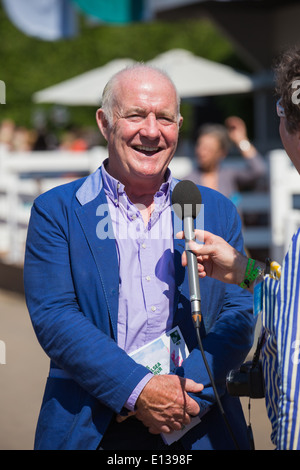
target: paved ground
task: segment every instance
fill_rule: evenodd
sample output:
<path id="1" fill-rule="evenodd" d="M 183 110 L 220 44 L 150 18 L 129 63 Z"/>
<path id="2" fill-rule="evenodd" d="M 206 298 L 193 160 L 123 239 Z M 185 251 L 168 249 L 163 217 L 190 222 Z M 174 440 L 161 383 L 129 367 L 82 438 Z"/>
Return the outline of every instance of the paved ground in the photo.
<path id="1" fill-rule="evenodd" d="M 48 372 L 48 359 L 43 352 L 36 339 L 29 318 L 23 296 L 6 291 L 0 290 L 0 346 L 5 342 L 6 356 L 6 364 L 1 364 L 4 355 L 0 356 L 0 450 L 32 450 L 33 444 L 35 427 L 40 407 L 45 382 Z M 269 450 L 273 449 L 269 438 L 270 428 L 265 409 L 264 400 L 251 400 L 251 419 L 257 450 Z M 244 399 L 243 404 L 246 415 L 248 418 L 248 399 Z"/>

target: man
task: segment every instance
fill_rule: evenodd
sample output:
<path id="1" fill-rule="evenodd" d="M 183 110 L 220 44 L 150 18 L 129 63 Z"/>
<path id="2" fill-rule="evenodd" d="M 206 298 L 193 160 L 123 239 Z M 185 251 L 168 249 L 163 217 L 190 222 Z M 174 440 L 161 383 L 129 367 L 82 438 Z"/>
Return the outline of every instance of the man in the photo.
<path id="1" fill-rule="evenodd" d="M 275 263 L 273 274 L 271 262 L 271 277 L 265 277 L 255 291 L 255 282 L 266 270 L 266 264 L 256 260 L 250 260 L 219 237 L 207 232 L 204 233 L 204 245 L 200 246 L 193 243 L 193 251 L 197 254 L 199 263 L 198 268 L 200 279 L 208 275 L 225 282 L 240 285 L 254 293 L 259 306 L 262 305 L 262 319 L 265 332 L 265 343 L 262 356 L 266 390 L 266 406 L 272 426 L 271 440 L 278 450 L 300 450 L 300 380 L 299 376 L 300 338 L 300 317 L 299 313 L 300 291 L 300 255 L 299 250 L 300 228 L 294 235 L 283 263 L 282 269 Z M 299 104 L 300 48 L 293 48 L 282 55 L 275 69 L 276 75 L 277 91 L 279 98 L 276 108 L 280 121 L 279 130 L 282 142 L 289 157 L 300 174 L 300 108 Z M 196 236 L 202 239 L 203 234 L 198 232 Z M 187 261 L 183 255 L 183 265 Z"/>
<path id="2" fill-rule="evenodd" d="M 28 232 L 24 272 L 27 304 L 38 339 L 51 360 L 50 372 L 36 433 L 35 449 L 171 449 L 233 449 L 234 444 L 215 403 L 215 396 L 200 353 L 191 317 L 187 274 L 181 264 L 181 255 L 185 247 L 173 234 L 174 215 L 170 205 L 171 193 L 177 181 L 172 178 L 168 166 L 174 154 L 182 119 L 179 112 L 179 100 L 173 84 L 166 75 L 155 69 L 140 65 L 120 72 L 110 80 L 103 93 L 102 107 L 97 113 L 98 125 L 108 143 L 108 159 L 96 172 L 88 177 L 54 189 L 38 197 L 33 206 Z M 252 344 L 253 324 L 251 296 L 245 291 L 208 279 L 203 282 L 202 299 L 204 321 L 201 332 L 208 360 L 229 421 L 241 448 L 248 448 L 244 418 L 239 402 L 226 395 L 224 383 L 227 371 L 242 362 Z M 136 363 L 129 354 L 174 327 L 179 326 L 191 353 L 174 374 L 152 375 L 147 368 Z M 225 238 L 239 250 L 243 247 L 239 218 L 233 204 L 218 193 L 203 187 L 202 194 L 207 228 Z M 169 448 L 162 440 L 161 433 L 171 433 L 182 428 L 197 414 L 202 421 Z"/>

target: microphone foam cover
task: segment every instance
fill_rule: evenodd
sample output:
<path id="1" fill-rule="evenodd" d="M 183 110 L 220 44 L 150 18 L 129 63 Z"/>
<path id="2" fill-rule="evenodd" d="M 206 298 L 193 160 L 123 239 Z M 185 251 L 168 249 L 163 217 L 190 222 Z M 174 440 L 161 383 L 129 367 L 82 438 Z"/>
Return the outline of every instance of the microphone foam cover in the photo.
<path id="1" fill-rule="evenodd" d="M 186 217 L 191 217 L 194 219 L 196 218 L 200 210 L 202 199 L 200 191 L 196 185 L 191 181 L 187 180 L 183 180 L 178 183 L 174 188 L 172 195 L 172 202 L 173 208 L 177 216 L 182 219 Z"/>

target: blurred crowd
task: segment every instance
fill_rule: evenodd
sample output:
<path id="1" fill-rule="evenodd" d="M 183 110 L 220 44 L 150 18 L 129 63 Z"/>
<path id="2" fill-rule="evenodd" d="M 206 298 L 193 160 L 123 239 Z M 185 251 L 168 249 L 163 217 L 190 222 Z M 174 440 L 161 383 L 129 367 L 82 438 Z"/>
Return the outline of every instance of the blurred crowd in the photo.
<path id="1" fill-rule="evenodd" d="M 55 150 L 64 150 L 78 152 L 87 150 L 100 144 L 100 137 L 97 129 L 71 127 L 60 132 L 58 137 L 56 133 L 43 129 L 32 129 L 16 125 L 13 120 L 7 119 L 0 122 L 0 152 L 25 152 L 32 151 Z"/>

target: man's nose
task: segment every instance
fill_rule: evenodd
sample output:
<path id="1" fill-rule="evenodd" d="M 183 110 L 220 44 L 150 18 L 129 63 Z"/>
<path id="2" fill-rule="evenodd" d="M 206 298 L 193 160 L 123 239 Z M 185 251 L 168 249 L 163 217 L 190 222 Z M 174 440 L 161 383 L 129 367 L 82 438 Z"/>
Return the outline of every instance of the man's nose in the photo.
<path id="1" fill-rule="evenodd" d="M 147 115 L 143 121 L 143 124 L 140 132 L 142 136 L 146 137 L 150 139 L 156 139 L 160 137 L 160 133 L 159 124 L 155 115 L 155 114 L 151 113 Z"/>

